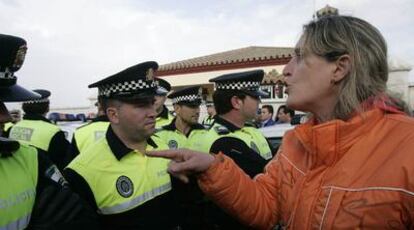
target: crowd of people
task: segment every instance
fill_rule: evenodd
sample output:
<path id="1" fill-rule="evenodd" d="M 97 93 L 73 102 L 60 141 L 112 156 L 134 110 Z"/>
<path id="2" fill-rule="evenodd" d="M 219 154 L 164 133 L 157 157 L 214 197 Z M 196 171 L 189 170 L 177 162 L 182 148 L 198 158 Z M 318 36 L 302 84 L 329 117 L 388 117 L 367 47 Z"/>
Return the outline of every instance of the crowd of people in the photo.
<path id="1" fill-rule="evenodd" d="M 277 228 L 300 229 L 409 229 L 414 227 L 414 184 L 411 179 L 414 169 L 412 150 L 414 146 L 414 119 L 409 116 L 408 108 L 404 102 L 388 93 L 386 86 L 388 75 L 386 43 L 379 31 L 366 21 L 354 17 L 334 15 L 321 17 L 305 25 L 301 36 L 295 47 L 295 53 L 283 71 L 288 96 L 286 105 L 280 106 L 275 114 L 272 105 L 262 105 L 259 119 L 257 111 L 262 97 L 268 95 L 260 88 L 265 73 L 259 69 L 215 76 L 209 80 L 214 86 L 213 101 L 206 102 L 209 115 L 198 124 L 203 96 L 199 86 L 189 86 L 173 91 L 167 81 L 156 76 L 158 63 L 154 61 L 139 63 L 89 85 L 98 89 L 98 116 L 76 130 L 71 141 L 66 140 L 62 131 L 45 117 L 49 109 L 50 92 L 45 89 L 28 90 L 18 85 L 15 73 L 22 67 L 27 49 L 26 41 L 19 37 L 0 34 L 0 121 L 2 125 L 0 141 L 0 229 L 14 230 L 23 229 L 215 229 L 273 229 Z M 252 120 L 259 120 L 258 127 L 264 127 L 293 122 L 295 110 L 309 113 L 308 120 L 285 134 L 281 147 L 275 152 Z M 21 121 L 6 110 L 4 102 L 21 101 L 24 114 Z M 169 111 L 165 105 L 167 97 L 172 101 L 174 111 Z"/>

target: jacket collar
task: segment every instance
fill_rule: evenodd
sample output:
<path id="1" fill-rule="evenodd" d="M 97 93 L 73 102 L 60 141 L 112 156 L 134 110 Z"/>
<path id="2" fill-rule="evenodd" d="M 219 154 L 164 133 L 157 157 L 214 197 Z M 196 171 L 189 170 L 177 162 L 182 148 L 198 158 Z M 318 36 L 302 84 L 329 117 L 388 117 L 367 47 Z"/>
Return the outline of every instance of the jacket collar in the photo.
<path id="1" fill-rule="evenodd" d="M 25 114 L 23 117 L 23 119 L 28 120 L 39 120 L 44 121 L 50 123 L 51 123 L 48 119 L 41 115 L 35 114 Z"/>
<path id="2" fill-rule="evenodd" d="M 312 168 L 322 164 L 330 166 L 343 157 L 344 154 L 367 133 L 384 117 L 385 113 L 382 109 L 375 108 L 355 116 L 347 121 L 339 120 L 335 120 L 320 124 L 316 123 L 315 119 L 311 119 L 306 123 L 298 126 L 293 130 L 294 134 L 310 156 L 308 156 L 310 160 L 310 167 Z"/>
<path id="3" fill-rule="evenodd" d="M 93 119 L 92 122 L 99 122 L 100 121 L 109 122 L 109 120 L 107 116 L 106 115 L 103 115 L 99 116 Z"/>
<path id="4" fill-rule="evenodd" d="M 175 123 L 176 119 L 175 117 L 171 122 L 171 123 L 162 127 L 165 130 L 173 131 L 177 130 Z M 186 136 L 188 137 L 190 133 L 194 130 L 199 129 L 204 129 L 204 126 L 200 124 L 197 123 L 197 124 L 192 125 L 190 128 L 190 130 Z"/>
<path id="5" fill-rule="evenodd" d="M 215 121 L 214 123 L 219 123 L 221 125 L 226 127 L 226 128 L 232 132 L 234 132 L 241 129 L 241 128 L 236 126 L 230 122 L 224 119 L 220 116 L 218 116 L 218 115 L 214 117 Z"/>
<path id="6" fill-rule="evenodd" d="M 168 119 L 169 115 L 169 112 L 166 106 L 164 105 L 163 104 L 163 109 L 161 113 L 156 116 L 159 117 L 163 118 Z"/>
<path id="7" fill-rule="evenodd" d="M 134 151 L 135 150 L 131 149 L 124 144 L 114 132 L 111 126 L 110 124 L 106 133 L 106 138 L 109 146 L 112 152 L 117 159 L 120 160 L 126 155 L 129 153 Z M 150 138 L 147 140 L 147 144 L 151 145 L 153 148 L 157 148 L 157 146 L 154 141 Z"/>

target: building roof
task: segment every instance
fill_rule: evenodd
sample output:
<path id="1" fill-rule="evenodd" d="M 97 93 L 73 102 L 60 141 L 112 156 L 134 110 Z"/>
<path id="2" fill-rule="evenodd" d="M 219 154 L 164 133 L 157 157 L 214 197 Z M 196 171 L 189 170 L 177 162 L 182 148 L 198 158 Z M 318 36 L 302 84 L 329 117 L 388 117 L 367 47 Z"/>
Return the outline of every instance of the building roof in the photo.
<path id="1" fill-rule="evenodd" d="M 269 47 L 251 46 L 248 47 L 222 52 L 205 56 L 198 57 L 180 61 L 166 64 L 160 66 L 157 72 L 157 76 L 164 76 L 187 73 L 203 72 L 239 68 L 245 68 L 258 66 L 281 65 L 287 64 L 293 54 L 294 48 L 280 47 Z"/>

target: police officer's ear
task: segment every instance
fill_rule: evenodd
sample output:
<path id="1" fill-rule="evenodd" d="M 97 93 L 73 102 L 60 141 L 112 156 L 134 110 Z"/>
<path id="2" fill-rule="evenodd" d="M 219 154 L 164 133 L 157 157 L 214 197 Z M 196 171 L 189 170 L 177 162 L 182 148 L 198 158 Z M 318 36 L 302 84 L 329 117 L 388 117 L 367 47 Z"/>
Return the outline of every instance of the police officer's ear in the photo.
<path id="1" fill-rule="evenodd" d="M 233 108 L 239 110 L 241 107 L 243 103 L 243 100 L 240 98 L 236 96 L 233 96 L 230 100 L 231 103 Z"/>
<path id="2" fill-rule="evenodd" d="M 119 118 L 118 107 L 114 106 L 109 106 L 106 110 L 106 114 L 110 122 L 115 124 L 119 123 Z"/>
<path id="3" fill-rule="evenodd" d="M 181 106 L 177 104 L 173 104 L 174 111 L 175 113 L 179 113 L 179 111 L 181 108 Z"/>

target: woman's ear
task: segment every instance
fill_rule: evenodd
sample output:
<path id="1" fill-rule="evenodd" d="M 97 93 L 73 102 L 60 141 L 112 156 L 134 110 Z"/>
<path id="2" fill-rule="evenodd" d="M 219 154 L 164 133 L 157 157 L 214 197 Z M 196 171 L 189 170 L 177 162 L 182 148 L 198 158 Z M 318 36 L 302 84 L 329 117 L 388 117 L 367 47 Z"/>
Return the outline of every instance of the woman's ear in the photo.
<path id="1" fill-rule="evenodd" d="M 349 55 L 347 54 L 343 54 L 345 55 L 341 55 L 335 62 L 335 66 L 333 78 L 333 79 L 330 80 L 336 83 L 340 82 L 343 79 L 349 74 L 351 67 L 351 60 Z"/>

